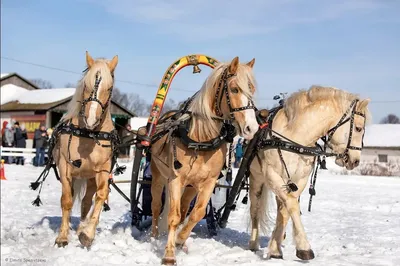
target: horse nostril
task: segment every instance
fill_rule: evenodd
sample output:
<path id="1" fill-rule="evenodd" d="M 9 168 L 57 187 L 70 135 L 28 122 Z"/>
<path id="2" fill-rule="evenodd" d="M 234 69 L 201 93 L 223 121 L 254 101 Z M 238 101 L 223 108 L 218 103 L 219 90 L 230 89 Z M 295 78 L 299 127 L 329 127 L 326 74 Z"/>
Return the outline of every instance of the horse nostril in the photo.
<path id="1" fill-rule="evenodd" d="M 354 166 L 357 167 L 359 165 L 360 161 L 359 160 L 355 160 L 354 162 Z"/>
<path id="2" fill-rule="evenodd" d="M 250 126 L 246 126 L 245 129 L 245 133 L 247 133 L 251 132 L 251 130 Z"/>

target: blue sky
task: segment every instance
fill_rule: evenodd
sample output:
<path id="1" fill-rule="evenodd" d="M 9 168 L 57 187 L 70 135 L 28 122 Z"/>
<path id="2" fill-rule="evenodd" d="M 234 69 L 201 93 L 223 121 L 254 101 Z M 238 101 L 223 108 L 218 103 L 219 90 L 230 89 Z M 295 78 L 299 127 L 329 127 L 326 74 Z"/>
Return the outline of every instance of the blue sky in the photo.
<path id="1" fill-rule="evenodd" d="M 257 104 L 262 107 L 273 106 L 272 96 L 280 92 L 292 92 L 316 84 L 336 87 L 371 98 L 372 121 L 377 122 L 388 113 L 400 114 L 400 0 L 337 0 L 333 1 L 319 0 L 244 0 L 191 0 L 171 1 L 151 0 L 70 0 L 66 1 L 44 0 L 1 0 L 1 56 L 81 73 L 85 66 L 85 50 L 89 51 L 93 57 L 112 57 L 118 53 L 119 62 L 116 72 L 117 85 L 122 91 L 138 93 L 149 102 L 153 101 L 159 83 L 166 69 L 174 60 L 187 54 L 202 53 L 226 62 L 236 56 L 246 62 L 256 57 L 255 73 L 258 83 Z M 81 76 L 11 61 L 1 58 L 1 73 L 16 72 L 28 78 L 42 78 L 50 81 L 57 87 L 62 87 L 69 82 L 76 82 Z M 185 68 L 174 80 L 168 97 L 178 101 L 185 99 L 200 87 L 210 70 L 203 66 L 201 74 L 193 75 L 190 68 Z"/>

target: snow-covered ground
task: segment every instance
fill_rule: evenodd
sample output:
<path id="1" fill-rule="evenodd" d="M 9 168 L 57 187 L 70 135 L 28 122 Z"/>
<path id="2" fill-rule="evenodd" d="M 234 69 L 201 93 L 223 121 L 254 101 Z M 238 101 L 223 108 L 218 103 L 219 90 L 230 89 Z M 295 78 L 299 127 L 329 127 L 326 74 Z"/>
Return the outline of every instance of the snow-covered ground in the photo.
<path id="1" fill-rule="evenodd" d="M 70 244 L 64 248 L 57 248 L 54 244 L 59 227 L 61 214 L 60 203 L 61 186 L 52 173 L 48 178 L 41 197 L 44 205 L 35 208 L 30 202 L 36 198 L 37 192 L 28 188 L 30 182 L 35 180 L 41 170 L 30 165 L 22 166 L 6 165 L 6 181 L 1 180 L 1 265 L 159 265 L 164 249 L 166 237 L 156 240 L 151 239 L 147 234 L 134 238 L 130 226 L 129 205 L 113 188 L 110 197 L 111 212 L 102 212 L 95 240 L 90 250 L 82 248 L 75 233 L 79 220 L 79 213 L 75 208 L 71 221 Z M 316 258 L 307 264 L 314 265 L 400 265 L 400 178 L 353 176 L 344 176 L 332 174 L 326 171 L 320 171 L 317 182 L 317 195 L 314 199 L 311 213 L 307 212 L 308 194 L 306 189 L 301 200 L 302 219 Z M 197 226 L 188 241 L 189 253 L 177 252 L 178 265 L 302 265 L 296 256 L 291 234 L 291 224 L 289 224 L 283 250 L 284 260 L 263 260 L 263 252 L 253 253 L 247 249 L 249 234 L 247 214 L 248 206 L 240 204 L 238 209 L 231 213 L 228 228 L 221 230 L 218 236 L 211 238 L 207 237 L 207 229 L 204 222 Z M 264 251 L 268 238 L 263 235 L 261 244 Z M 129 189 L 129 184 L 120 185 L 126 193 Z M 126 179 L 130 176 L 129 170 L 119 179 Z"/>

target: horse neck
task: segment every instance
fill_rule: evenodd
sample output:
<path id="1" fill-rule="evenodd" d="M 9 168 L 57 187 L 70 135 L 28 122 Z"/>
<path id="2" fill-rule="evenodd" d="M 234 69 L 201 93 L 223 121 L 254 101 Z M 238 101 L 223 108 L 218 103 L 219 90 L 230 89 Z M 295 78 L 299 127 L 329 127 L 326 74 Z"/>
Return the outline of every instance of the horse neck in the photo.
<path id="1" fill-rule="evenodd" d="M 221 127 L 221 123 L 213 120 L 211 121 L 207 119 L 200 117 L 193 117 L 191 123 L 191 129 L 189 132 L 188 137 L 198 142 L 205 142 L 215 138 L 219 136 L 220 131 Z M 215 123 L 215 128 L 218 130 L 214 130 L 210 125 L 210 123 Z M 208 129 L 210 130 L 205 130 Z"/>
<path id="2" fill-rule="evenodd" d="M 322 102 L 304 108 L 301 112 L 297 113 L 295 120 L 289 123 L 283 109 L 279 111 L 273 124 L 273 129 L 294 141 L 305 146 L 312 146 L 322 137 L 327 134 L 330 128 L 334 127 L 344 113 L 339 113 L 336 106 L 334 104 L 327 102 Z"/>

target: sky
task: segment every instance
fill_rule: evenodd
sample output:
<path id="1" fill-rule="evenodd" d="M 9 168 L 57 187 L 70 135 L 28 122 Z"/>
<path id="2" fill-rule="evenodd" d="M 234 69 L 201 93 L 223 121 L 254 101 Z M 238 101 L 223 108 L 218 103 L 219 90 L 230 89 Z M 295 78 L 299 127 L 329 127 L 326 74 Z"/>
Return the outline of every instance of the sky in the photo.
<path id="1" fill-rule="evenodd" d="M 220 61 L 231 61 L 236 55 L 244 63 L 256 58 L 254 69 L 257 82 L 256 104 L 260 107 L 272 107 L 275 103 L 273 96 L 282 92 L 290 93 L 316 85 L 331 86 L 358 94 L 362 97 L 371 99 L 370 108 L 374 123 L 378 123 L 386 114 L 393 113 L 400 116 L 400 0 L 337 0 L 333 1 L 319 0 L 219 0 L 168 0 L 70 0 L 66 1 L 44 0 L 1 0 L 1 73 L 16 72 L 27 78 L 41 78 L 50 81 L 56 87 L 63 87 L 68 83 L 77 83 L 85 66 L 85 52 L 89 51 L 93 57 L 105 57 L 110 59 L 115 55 L 120 56 L 115 75 L 117 87 L 124 92 L 138 93 L 149 103 L 153 102 L 158 86 L 165 71 L 176 59 L 189 54 L 204 54 L 215 58 Z M 194 75 L 189 67 L 182 70 L 174 79 L 168 97 L 177 101 L 186 99 L 199 89 L 210 72 L 208 67 L 202 66 L 202 73 Z"/>

